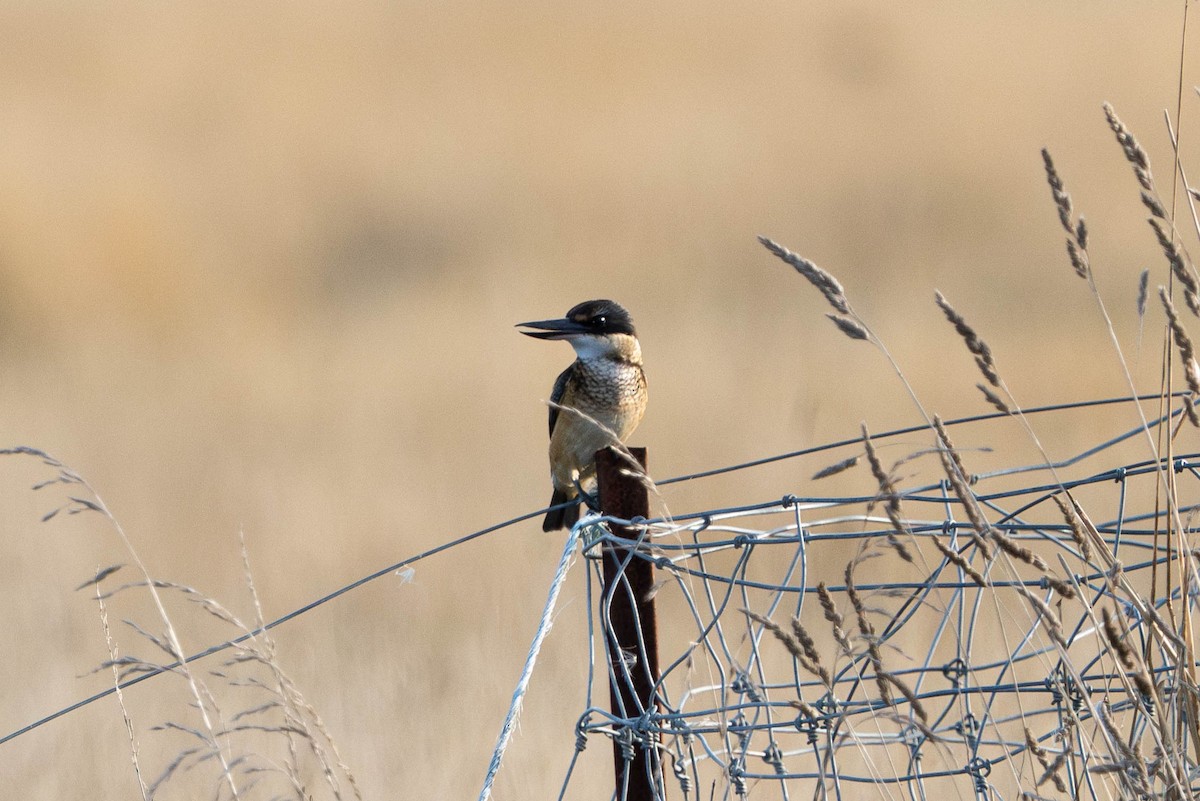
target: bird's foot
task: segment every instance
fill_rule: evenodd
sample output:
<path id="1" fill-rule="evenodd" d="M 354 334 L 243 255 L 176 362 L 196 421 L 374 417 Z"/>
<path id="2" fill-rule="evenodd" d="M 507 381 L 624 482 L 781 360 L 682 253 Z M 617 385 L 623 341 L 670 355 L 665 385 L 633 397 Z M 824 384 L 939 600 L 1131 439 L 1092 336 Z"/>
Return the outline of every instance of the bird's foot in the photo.
<path id="1" fill-rule="evenodd" d="M 577 494 L 579 500 L 586 505 L 589 511 L 596 513 L 602 513 L 600 506 L 599 492 L 591 493 L 585 491 L 577 477 L 573 481 Z"/>

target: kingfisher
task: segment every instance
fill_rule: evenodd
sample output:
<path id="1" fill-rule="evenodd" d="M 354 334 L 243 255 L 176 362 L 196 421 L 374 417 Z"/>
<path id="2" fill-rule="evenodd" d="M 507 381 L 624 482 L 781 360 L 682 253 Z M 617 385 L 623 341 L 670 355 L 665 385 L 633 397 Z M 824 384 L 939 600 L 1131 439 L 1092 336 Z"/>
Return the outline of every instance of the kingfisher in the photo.
<path id="1" fill-rule="evenodd" d="M 549 423 L 549 456 L 553 493 L 550 503 L 552 507 L 543 521 L 544 532 L 572 527 L 579 519 L 579 491 L 589 492 L 595 481 L 594 453 L 603 448 L 626 440 L 642 419 L 648 398 L 640 345 L 631 317 L 625 308 L 610 299 L 584 301 L 570 309 L 563 318 L 522 323 L 517 326 L 534 330 L 520 332 L 538 339 L 569 341 L 576 354 L 577 359 L 556 378 L 550 398 Z"/>

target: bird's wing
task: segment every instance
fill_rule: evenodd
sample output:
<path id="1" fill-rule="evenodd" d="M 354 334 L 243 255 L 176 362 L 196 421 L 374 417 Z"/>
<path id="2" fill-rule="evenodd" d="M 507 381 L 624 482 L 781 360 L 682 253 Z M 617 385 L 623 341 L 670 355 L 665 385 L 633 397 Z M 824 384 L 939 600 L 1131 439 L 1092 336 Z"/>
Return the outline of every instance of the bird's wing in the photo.
<path id="1" fill-rule="evenodd" d="M 572 376 L 575 368 L 575 363 L 571 363 L 557 378 L 554 384 L 550 399 L 552 404 L 562 404 L 568 383 Z M 559 414 L 559 409 L 552 405 L 549 409 L 549 432 L 552 437 Z"/>

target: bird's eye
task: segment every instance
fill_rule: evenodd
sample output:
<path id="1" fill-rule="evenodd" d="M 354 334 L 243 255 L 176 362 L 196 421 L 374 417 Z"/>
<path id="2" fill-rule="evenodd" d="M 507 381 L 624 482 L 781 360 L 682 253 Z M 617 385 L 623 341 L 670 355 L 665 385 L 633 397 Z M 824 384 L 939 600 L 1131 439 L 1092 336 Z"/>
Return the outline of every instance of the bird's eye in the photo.
<path id="1" fill-rule="evenodd" d="M 594 318 L 593 320 L 593 324 L 599 327 L 603 327 L 606 323 L 606 317 L 602 315 Z"/>

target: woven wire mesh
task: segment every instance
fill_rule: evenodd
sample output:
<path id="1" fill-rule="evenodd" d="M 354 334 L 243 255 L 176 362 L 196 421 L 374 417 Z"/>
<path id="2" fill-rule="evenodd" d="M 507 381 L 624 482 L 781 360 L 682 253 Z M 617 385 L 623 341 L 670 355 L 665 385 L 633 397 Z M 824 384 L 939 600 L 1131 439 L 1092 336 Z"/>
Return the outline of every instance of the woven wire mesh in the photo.
<path id="1" fill-rule="evenodd" d="M 841 497 L 788 496 L 772 502 L 686 515 L 663 521 L 631 521 L 644 533 L 636 544 L 614 538 L 597 518 L 586 519 L 592 654 L 604 654 L 607 606 L 620 584 L 602 598 L 599 554 L 605 546 L 657 565 L 661 664 L 653 706 L 611 713 L 603 683 L 648 669 L 641 646 L 615 664 L 596 658 L 586 708 L 579 719 L 576 757 L 599 734 L 615 739 L 627 757 L 644 748 L 663 773 L 655 797 L 718 798 L 1194 797 L 1196 756 L 1195 651 L 1191 644 L 1195 568 L 1190 539 L 1197 479 L 1196 452 L 1112 464 L 1113 458 L 1164 446 L 1160 434 L 1178 431 L 1179 411 L 1125 432 L 1053 466 L 1037 463 L 970 475 L 970 492 L 986 520 L 982 538 L 946 478 L 895 488 L 910 564 L 888 542 L 898 534 L 880 494 Z M 1080 539 L 1054 497 L 1078 501 L 1076 528 L 1094 527 L 1092 543 Z M 961 565 L 944 556 L 946 546 L 962 556 Z M 910 460 L 937 459 L 936 447 Z M 613 796 L 625 798 L 627 776 Z M 574 759 L 562 790 L 570 791 Z M 1166 493 L 1179 500 L 1172 516 Z"/>

